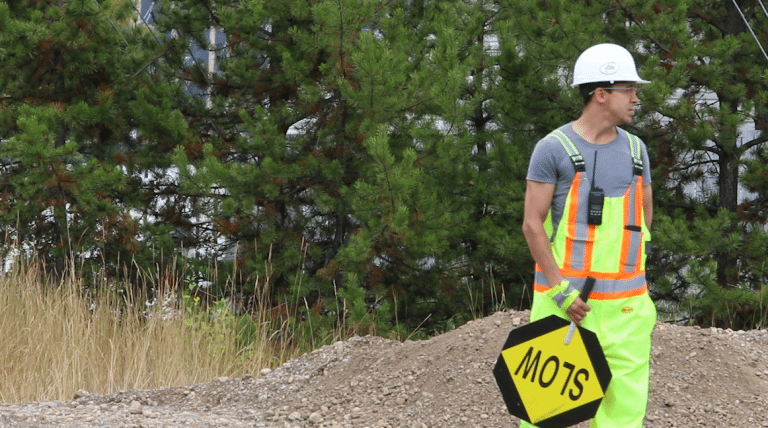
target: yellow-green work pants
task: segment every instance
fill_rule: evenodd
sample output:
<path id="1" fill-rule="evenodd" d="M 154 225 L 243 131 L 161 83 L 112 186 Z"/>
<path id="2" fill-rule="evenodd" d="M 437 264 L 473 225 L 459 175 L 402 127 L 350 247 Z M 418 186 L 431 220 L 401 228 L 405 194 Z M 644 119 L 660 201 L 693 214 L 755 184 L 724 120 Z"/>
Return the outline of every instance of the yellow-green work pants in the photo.
<path id="1" fill-rule="evenodd" d="M 614 300 L 590 300 L 586 303 L 592 308 L 582 322 L 583 327 L 594 332 L 597 336 L 605 355 L 612 374 L 612 379 L 595 417 L 590 422 L 590 428 L 642 428 L 647 406 L 649 383 L 651 347 L 651 336 L 656 320 L 656 308 L 648 293 L 637 296 Z M 543 293 L 535 292 L 530 321 L 535 321 L 554 314 L 567 319 L 562 309 Z M 521 428 L 530 428 L 535 426 L 521 420 Z"/>

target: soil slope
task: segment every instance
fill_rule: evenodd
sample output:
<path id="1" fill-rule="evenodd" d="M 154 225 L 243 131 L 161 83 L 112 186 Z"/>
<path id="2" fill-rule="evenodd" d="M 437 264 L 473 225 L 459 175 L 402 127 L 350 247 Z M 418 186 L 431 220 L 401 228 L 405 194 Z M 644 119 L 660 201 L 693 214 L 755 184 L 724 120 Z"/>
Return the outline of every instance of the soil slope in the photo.
<path id="1" fill-rule="evenodd" d="M 387 427 L 395 428 L 454 427 L 517 427 L 520 421 L 508 413 L 493 375 L 492 370 L 510 330 L 528 322 L 528 312 L 505 311 L 469 323 L 455 330 L 424 341 L 397 342 L 375 337 L 359 337 L 327 346 L 291 361 L 277 369 L 236 379 L 220 378 L 199 385 L 138 391 L 125 391 L 110 395 L 95 395 L 83 391 L 70 402 L 10 404 L 0 405 L 0 427 L 58 426 L 65 427 Z M 645 427 L 768 427 L 768 330 L 756 330 L 747 332 L 689 327 L 658 323 L 653 336 L 651 394 Z"/>

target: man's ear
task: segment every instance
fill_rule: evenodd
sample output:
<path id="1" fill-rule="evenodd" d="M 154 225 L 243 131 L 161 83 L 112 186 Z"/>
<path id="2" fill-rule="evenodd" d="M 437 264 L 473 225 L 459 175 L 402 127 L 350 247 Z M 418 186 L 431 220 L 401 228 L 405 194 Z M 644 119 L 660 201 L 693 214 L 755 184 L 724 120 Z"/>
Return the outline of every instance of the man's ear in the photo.
<path id="1" fill-rule="evenodd" d="M 605 102 L 607 99 L 608 92 L 605 88 L 600 87 L 595 90 L 595 91 L 593 95 L 593 99 L 601 104 Z"/>

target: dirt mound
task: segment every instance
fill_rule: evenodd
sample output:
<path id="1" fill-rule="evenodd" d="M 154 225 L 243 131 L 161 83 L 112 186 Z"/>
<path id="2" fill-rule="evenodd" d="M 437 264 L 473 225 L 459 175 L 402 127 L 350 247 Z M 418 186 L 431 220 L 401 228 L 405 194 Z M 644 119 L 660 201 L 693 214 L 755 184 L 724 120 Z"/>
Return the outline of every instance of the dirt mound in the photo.
<path id="1" fill-rule="evenodd" d="M 41 425 L 66 426 L 65 416 L 73 420 L 73 426 L 171 427 L 175 426 L 324 427 L 516 427 L 520 421 L 508 414 L 492 373 L 492 369 L 510 329 L 528 323 L 528 312 L 507 311 L 471 322 L 451 332 L 423 341 L 396 342 L 376 337 L 359 337 L 327 346 L 289 362 L 276 370 L 236 379 L 218 379 L 191 387 L 122 392 L 105 396 L 85 395 L 72 402 L 26 412 Z M 651 395 L 645 427 L 768 427 L 768 330 L 746 332 L 688 327 L 658 323 L 653 338 Z M 19 419 L 11 416 L 0 420 L 0 426 L 31 426 L 12 424 Z M 0 415 L 5 414 L 8 406 L 1 406 Z"/>

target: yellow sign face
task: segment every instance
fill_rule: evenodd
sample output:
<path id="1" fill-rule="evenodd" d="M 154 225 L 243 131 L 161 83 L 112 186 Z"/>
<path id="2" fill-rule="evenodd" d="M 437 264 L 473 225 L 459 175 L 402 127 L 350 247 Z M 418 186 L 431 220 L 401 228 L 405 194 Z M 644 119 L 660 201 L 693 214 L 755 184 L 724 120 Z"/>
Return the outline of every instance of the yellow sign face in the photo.
<path id="1" fill-rule="evenodd" d="M 568 327 L 561 328 L 511 347 L 500 352 L 532 423 L 534 424 L 604 397 L 604 392 L 588 354 L 584 346 L 580 346 L 583 342 L 579 329 L 575 330 L 571 344 L 567 345 L 563 343 Z"/>

